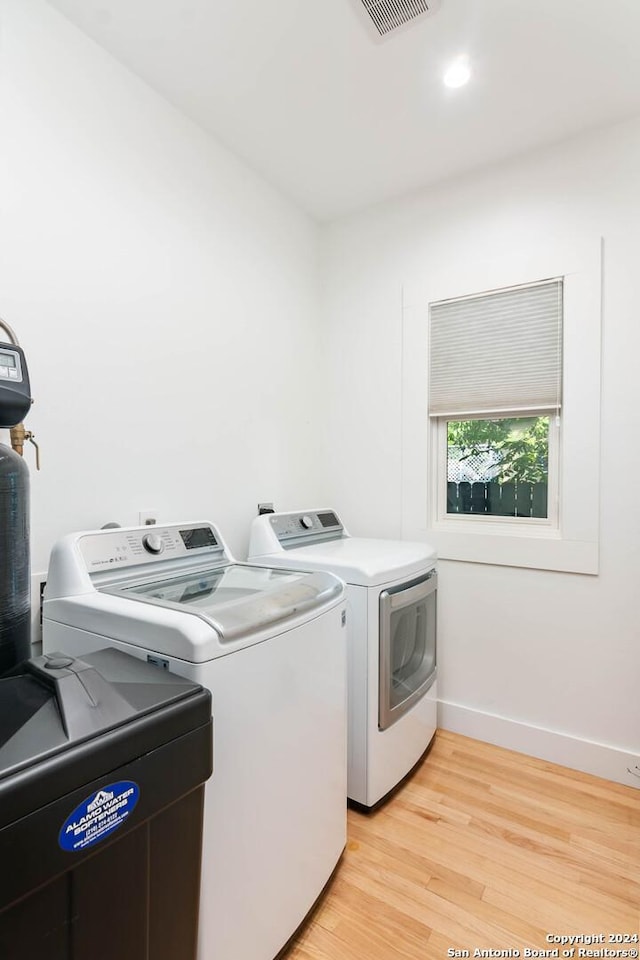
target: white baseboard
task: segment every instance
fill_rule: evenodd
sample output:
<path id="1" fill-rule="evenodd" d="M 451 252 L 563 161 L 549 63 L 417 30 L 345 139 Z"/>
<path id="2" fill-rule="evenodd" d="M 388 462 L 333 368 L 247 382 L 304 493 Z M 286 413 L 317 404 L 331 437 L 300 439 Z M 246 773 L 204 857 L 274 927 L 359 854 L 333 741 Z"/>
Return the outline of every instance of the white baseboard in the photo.
<path id="1" fill-rule="evenodd" d="M 486 713 L 445 701 L 438 701 L 438 726 L 446 730 L 464 735 L 626 785 L 640 789 L 640 756 L 608 745 L 590 741 Z M 638 777 L 627 771 L 637 769 Z"/>

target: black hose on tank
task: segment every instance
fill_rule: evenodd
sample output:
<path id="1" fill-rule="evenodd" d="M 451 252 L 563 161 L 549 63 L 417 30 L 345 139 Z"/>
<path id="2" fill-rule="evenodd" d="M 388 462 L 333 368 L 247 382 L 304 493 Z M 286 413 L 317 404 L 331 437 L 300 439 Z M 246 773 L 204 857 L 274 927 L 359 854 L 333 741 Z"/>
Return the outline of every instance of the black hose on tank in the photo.
<path id="1" fill-rule="evenodd" d="M 13 666 L 30 656 L 30 557 L 29 534 L 29 472 L 25 461 L 9 447 L 0 443 L 0 675 Z"/>

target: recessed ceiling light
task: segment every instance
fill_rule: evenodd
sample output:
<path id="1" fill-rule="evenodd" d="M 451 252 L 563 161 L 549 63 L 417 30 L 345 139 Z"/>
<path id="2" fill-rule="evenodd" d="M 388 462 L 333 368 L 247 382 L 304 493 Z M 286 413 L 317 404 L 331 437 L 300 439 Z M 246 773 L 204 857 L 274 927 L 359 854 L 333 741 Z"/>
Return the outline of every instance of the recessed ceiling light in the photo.
<path id="1" fill-rule="evenodd" d="M 443 81 L 446 86 L 452 88 L 457 88 L 465 85 L 469 80 L 471 75 L 471 71 L 469 63 L 465 57 L 459 57 L 448 66 L 443 76 Z"/>

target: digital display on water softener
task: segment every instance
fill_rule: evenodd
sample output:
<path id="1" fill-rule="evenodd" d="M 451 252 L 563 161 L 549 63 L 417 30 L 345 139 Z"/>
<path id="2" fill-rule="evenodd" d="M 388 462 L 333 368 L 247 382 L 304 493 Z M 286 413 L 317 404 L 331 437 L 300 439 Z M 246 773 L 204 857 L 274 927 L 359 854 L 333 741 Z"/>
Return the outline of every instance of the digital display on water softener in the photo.
<path id="1" fill-rule="evenodd" d="M 22 421 L 30 410 L 32 401 L 27 367 L 24 354 L 20 347 L 14 344 L 0 342 L 0 428 L 4 429 L 14 427 Z M 0 332 L 3 326 L 0 322 Z"/>
<path id="2" fill-rule="evenodd" d="M 218 545 L 211 529 L 207 527 L 185 530 L 181 530 L 180 535 L 187 550 Z"/>

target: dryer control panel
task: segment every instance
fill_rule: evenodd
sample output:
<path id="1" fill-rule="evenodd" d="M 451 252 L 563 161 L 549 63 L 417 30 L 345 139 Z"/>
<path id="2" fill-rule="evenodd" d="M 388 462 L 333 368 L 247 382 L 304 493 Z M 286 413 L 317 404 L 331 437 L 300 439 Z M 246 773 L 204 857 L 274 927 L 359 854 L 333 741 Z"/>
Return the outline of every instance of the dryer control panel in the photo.
<path id="1" fill-rule="evenodd" d="M 285 549 L 316 542 L 339 539 L 348 536 L 340 520 L 335 512 L 331 510 L 321 510 L 319 511 L 302 511 L 293 513 L 265 515 L 264 520 L 268 522 L 280 545 Z"/>

